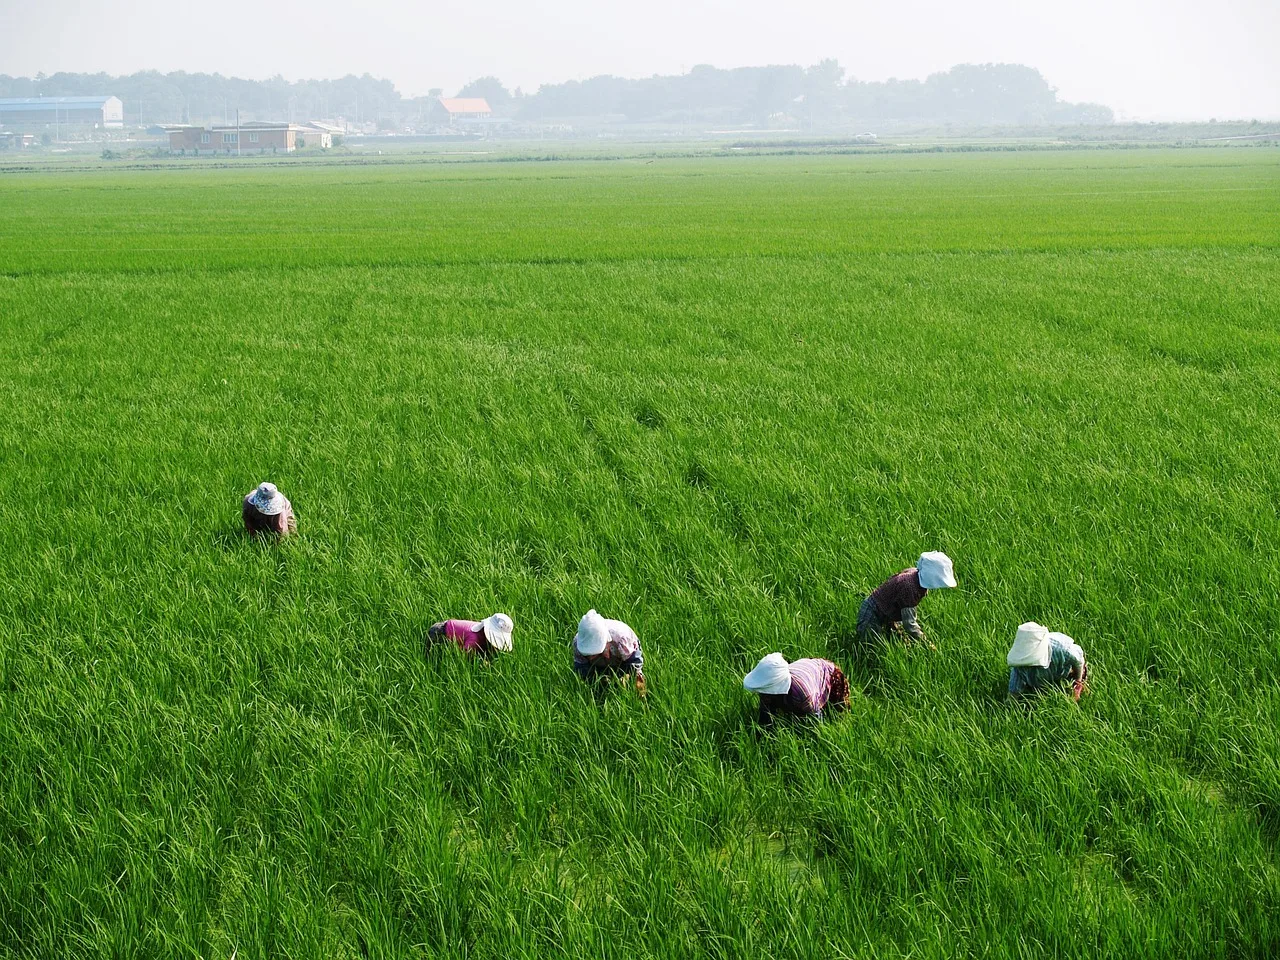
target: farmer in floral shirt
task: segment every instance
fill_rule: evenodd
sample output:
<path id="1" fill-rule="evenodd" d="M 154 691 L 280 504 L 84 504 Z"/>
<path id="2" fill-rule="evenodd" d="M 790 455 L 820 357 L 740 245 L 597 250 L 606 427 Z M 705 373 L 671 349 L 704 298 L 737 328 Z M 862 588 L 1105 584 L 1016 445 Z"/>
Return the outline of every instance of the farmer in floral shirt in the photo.
<path id="1" fill-rule="evenodd" d="M 593 609 L 582 617 L 573 644 L 573 669 L 583 680 L 595 680 L 610 677 L 618 678 L 625 684 L 634 676 L 637 692 L 643 697 L 646 693 L 646 683 L 643 673 L 643 657 L 638 638 L 632 628 L 623 622 L 604 618 Z"/>

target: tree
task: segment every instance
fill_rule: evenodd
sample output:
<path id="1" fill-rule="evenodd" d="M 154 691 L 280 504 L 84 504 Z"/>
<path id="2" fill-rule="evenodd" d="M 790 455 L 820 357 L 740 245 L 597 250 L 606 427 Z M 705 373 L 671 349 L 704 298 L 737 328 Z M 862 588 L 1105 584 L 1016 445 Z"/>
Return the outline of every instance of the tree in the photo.
<path id="1" fill-rule="evenodd" d="M 835 59 L 827 59 L 805 70 L 803 86 L 804 92 L 804 116 L 810 125 L 823 125 L 836 119 L 840 113 L 841 84 L 845 71 Z"/>
<path id="2" fill-rule="evenodd" d="M 974 123 L 998 123 L 1032 124 L 1043 122 L 1053 110 L 1057 96 L 1037 69 L 1015 64 L 961 64 L 943 73 L 933 74 L 926 80 L 923 105 L 931 119 L 946 119 Z"/>
<path id="3" fill-rule="evenodd" d="M 777 116 L 788 117 L 803 110 L 803 101 L 797 102 L 797 97 L 804 97 L 804 71 L 799 66 L 771 66 L 755 69 L 756 80 L 748 107 L 750 118 L 761 123 Z"/>

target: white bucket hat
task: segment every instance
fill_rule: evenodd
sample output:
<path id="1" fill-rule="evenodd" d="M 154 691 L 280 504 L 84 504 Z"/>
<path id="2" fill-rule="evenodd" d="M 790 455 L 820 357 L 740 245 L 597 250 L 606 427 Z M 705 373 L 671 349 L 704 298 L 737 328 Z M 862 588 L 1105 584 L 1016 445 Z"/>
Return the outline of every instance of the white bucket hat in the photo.
<path id="1" fill-rule="evenodd" d="M 595 609 L 591 609 L 581 618 L 574 644 L 579 653 L 585 656 L 594 656 L 603 652 L 608 644 L 610 637 L 608 626 L 605 620 Z"/>
<path id="2" fill-rule="evenodd" d="M 926 589 L 953 588 L 958 585 L 954 574 L 952 561 L 946 554 L 936 551 L 922 553 L 917 563 L 917 570 L 921 586 Z"/>
<path id="3" fill-rule="evenodd" d="M 477 629 L 483 631 L 490 645 L 495 649 L 502 652 L 510 652 L 513 644 L 512 638 L 513 626 L 512 619 L 504 613 L 495 613 L 483 620 Z"/>
<path id="4" fill-rule="evenodd" d="M 247 498 L 250 504 L 262 514 L 268 516 L 274 516 L 280 514 L 289 506 L 289 502 L 273 483 L 263 481 L 258 487 L 251 491 Z"/>
<path id="5" fill-rule="evenodd" d="M 1051 651 L 1051 635 L 1047 628 L 1035 622 L 1022 623 L 1018 628 L 1015 640 L 1007 655 L 1007 664 L 1011 667 L 1049 667 Z"/>
<path id="6" fill-rule="evenodd" d="M 774 652 L 761 659 L 755 668 L 744 677 L 743 684 L 748 691 L 760 694 L 785 694 L 790 690 L 791 676 L 788 663 L 780 652 Z"/>

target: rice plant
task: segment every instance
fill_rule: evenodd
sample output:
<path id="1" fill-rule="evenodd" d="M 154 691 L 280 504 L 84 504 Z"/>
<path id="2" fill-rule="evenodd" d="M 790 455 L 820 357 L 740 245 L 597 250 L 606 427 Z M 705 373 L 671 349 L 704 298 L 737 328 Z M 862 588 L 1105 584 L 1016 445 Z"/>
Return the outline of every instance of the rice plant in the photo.
<path id="1" fill-rule="evenodd" d="M 1263 150 L 673 160 L 11 173 L 0 178 L 0 947 L 10 956 L 745 957 L 1266 956 L 1280 949 L 1280 520 L 1280 153 Z M 756 730 L 741 676 L 769 651 L 836 660 L 855 686 L 851 710 L 820 726 Z M 853 627 L 865 593 L 928 548 L 952 555 L 961 584 L 920 606 L 936 650 L 858 644 Z M 1006 704 L 1004 655 L 1018 623 L 1031 618 L 1074 636 L 1092 662 L 1091 689 L 1079 706 L 1052 695 L 1028 711 Z M 589 688 L 572 675 L 568 642 L 589 607 L 631 623 L 643 642 L 649 697 Z M 514 651 L 485 664 L 424 643 L 432 621 L 500 611 L 515 618 Z M 240 497 L 270 479 L 293 500 L 299 535 L 276 545 L 241 534 Z"/>

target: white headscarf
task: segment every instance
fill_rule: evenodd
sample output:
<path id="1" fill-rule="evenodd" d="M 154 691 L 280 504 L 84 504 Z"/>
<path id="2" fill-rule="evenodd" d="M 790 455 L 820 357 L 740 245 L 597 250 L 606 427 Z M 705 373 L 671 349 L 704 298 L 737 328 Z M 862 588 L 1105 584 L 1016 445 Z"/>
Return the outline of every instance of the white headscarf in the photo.
<path id="1" fill-rule="evenodd" d="M 1011 667 L 1036 667 L 1045 668 L 1049 666 L 1051 655 L 1051 646 L 1050 633 L 1047 628 L 1035 622 L 1028 622 L 1020 625 L 1013 644 L 1007 655 L 1007 664 Z"/>
<path id="2" fill-rule="evenodd" d="M 581 618 L 574 644 L 579 653 L 585 656 L 594 656 L 603 652 L 607 647 L 610 637 L 610 633 L 607 622 L 595 609 L 591 609 Z"/>
<path id="3" fill-rule="evenodd" d="M 744 677 L 743 684 L 748 691 L 760 694 L 785 694 L 790 690 L 791 680 L 789 665 L 781 653 L 774 652 L 761 659 L 755 668 Z"/>
<path id="4" fill-rule="evenodd" d="M 952 560 L 944 553 L 936 551 L 922 553 L 917 563 L 917 571 L 921 586 L 926 589 L 953 588 L 958 585 L 954 574 Z"/>

